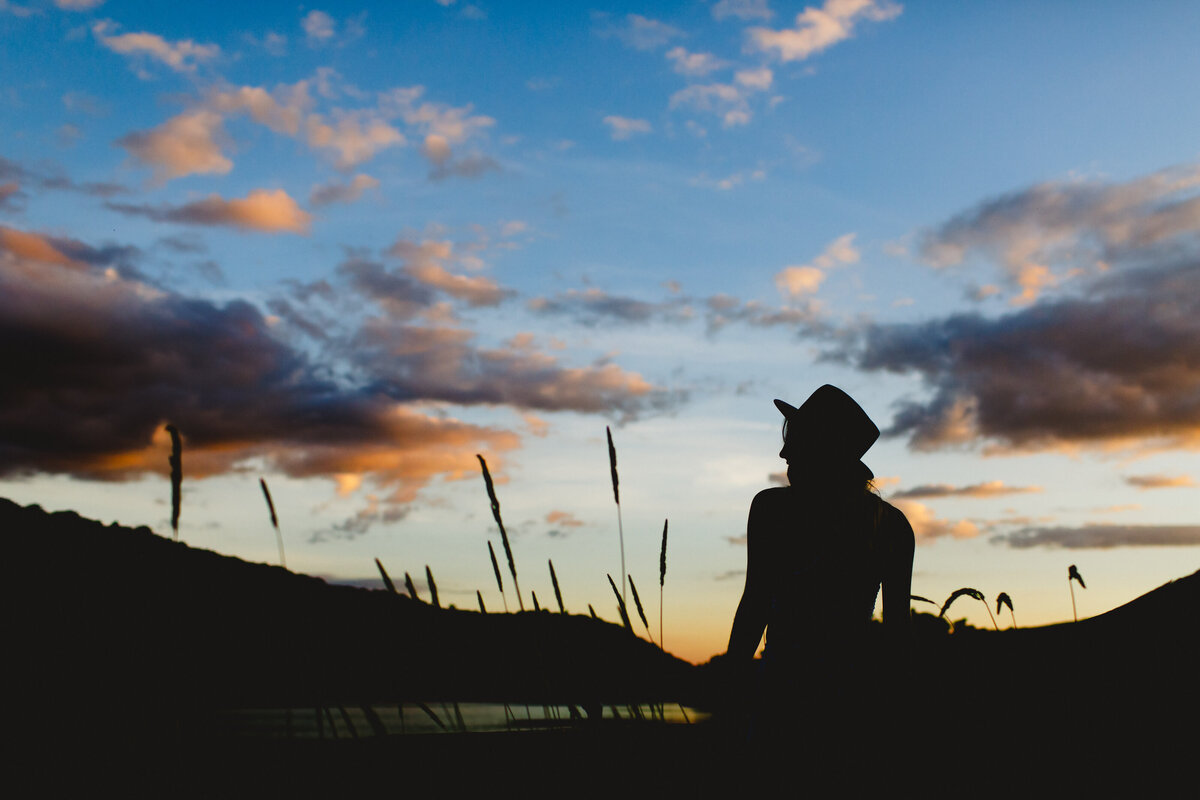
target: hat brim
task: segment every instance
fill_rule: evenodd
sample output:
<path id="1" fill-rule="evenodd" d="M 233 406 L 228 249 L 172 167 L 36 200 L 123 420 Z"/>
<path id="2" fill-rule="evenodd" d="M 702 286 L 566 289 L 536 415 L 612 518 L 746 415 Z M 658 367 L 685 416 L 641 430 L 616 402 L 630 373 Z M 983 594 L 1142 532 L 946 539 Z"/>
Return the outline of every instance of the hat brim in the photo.
<path id="1" fill-rule="evenodd" d="M 790 419 L 794 416 L 799 413 L 799 409 L 779 399 L 775 399 L 774 403 L 779 411 L 786 417 Z"/>

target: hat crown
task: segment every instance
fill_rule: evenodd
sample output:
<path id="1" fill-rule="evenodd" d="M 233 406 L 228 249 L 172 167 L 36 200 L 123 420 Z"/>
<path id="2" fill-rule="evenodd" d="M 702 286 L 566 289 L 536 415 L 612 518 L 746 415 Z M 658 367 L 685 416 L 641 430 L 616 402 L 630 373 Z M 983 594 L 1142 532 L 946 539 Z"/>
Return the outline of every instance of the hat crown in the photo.
<path id="1" fill-rule="evenodd" d="M 812 393 L 798 409 L 778 399 L 774 403 L 788 420 L 788 439 L 798 434 L 808 437 L 818 437 L 847 456 L 860 459 L 881 435 L 879 429 L 856 401 L 841 389 L 829 384 L 825 384 Z"/>

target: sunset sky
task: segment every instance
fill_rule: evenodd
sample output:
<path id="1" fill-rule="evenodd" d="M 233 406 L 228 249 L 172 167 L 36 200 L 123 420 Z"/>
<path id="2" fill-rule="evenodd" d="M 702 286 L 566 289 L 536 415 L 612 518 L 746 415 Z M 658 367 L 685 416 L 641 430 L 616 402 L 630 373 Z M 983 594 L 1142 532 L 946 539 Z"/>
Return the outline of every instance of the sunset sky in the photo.
<path id="1" fill-rule="evenodd" d="M 524 591 L 553 606 L 547 560 L 553 559 L 568 610 L 618 619 L 606 573 L 621 573 L 605 431 L 611 425 L 618 454 L 627 564 L 654 619 L 662 521 L 670 519 L 665 611 L 666 648 L 697 662 L 723 650 L 744 578 L 746 512 L 755 493 L 781 479 L 779 397 L 798 405 L 823 382 L 848 390 L 885 433 L 864 459 L 918 533 L 912 592 L 940 602 L 959 586 L 1011 595 L 1020 626 L 1070 620 L 1067 566 L 1076 563 L 1088 586 L 1075 592 L 1081 616 L 1100 614 L 1200 565 L 1200 5 L 1187 2 L 937 2 L 740 0 L 578 4 L 445 0 L 333 4 L 0 0 L 0 496 L 169 533 L 168 421 L 184 434 L 182 541 L 255 561 L 278 560 L 258 478 L 273 491 L 291 570 L 377 587 L 374 557 L 424 590 L 428 564 L 444 604 L 501 609 L 486 542 L 504 559 L 475 454 L 488 458 Z M 982 604 L 960 599 L 950 615 L 991 627 Z"/>

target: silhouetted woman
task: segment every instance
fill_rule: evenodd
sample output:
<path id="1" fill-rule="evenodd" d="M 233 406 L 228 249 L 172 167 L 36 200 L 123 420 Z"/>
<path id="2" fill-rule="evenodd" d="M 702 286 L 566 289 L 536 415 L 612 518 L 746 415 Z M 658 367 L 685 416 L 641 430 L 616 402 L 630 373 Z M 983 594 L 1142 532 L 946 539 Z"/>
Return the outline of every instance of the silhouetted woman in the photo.
<path id="1" fill-rule="evenodd" d="M 781 455 L 787 462 L 790 486 L 766 489 L 755 496 L 749 513 L 746 584 L 734 621 L 725 659 L 731 666 L 749 665 L 766 630 L 766 639 L 758 697 L 752 712 L 752 736 L 769 736 L 807 728 L 814 722 L 833 733 L 868 724 L 882 704 L 902 690 L 906 665 L 914 534 L 904 515 L 871 491 L 872 472 L 860 459 L 880 435 L 878 429 L 852 397 L 827 384 L 814 392 L 799 408 L 774 400 L 785 417 Z M 881 585 L 883 592 L 883 643 L 873 639 L 871 619 Z"/>

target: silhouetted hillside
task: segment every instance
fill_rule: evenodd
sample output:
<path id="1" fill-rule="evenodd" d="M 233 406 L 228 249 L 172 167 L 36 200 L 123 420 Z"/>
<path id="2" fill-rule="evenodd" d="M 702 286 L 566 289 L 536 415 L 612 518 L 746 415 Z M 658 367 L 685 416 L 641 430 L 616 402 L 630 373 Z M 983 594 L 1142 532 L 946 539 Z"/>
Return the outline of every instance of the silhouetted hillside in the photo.
<path id="1" fill-rule="evenodd" d="M 69 512 L 51 514 L 0 499 L 8 657 L 18 676 L 9 686 L 43 723 L 145 731 L 219 707 L 286 705 L 295 707 L 440 699 L 589 704 L 671 699 L 720 709 L 724 697 L 720 669 L 687 665 L 613 624 L 585 617 L 544 613 L 490 614 L 440 609 L 383 591 L 331 585 L 315 578 L 190 547 L 142 529 L 106 526 Z M 1198 707 L 1200 573 L 1177 580 L 1106 614 L 1078 623 L 996 632 L 962 626 L 950 637 L 932 616 L 917 615 L 909 677 L 903 687 L 899 716 L 916 736 L 935 736 L 956 726 L 986 726 L 1025 738 L 1026 747 L 1056 747 L 1067 719 L 1075 736 L 1100 737 L 1117 724 L 1150 729 L 1167 716 L 1194 715 Z"/>
<path id="2" fill-rule="evenodd" d="M 432 699 L 583 702 L 669 698 L 686 687 L 691 665 L 667 655 L 618 626 L 584 616 L 543 613 L 489 614 L 441 609 L 385 591 L 330 585 L 319 579 L 198 549 L 157 535 L 147 529 L 103 525 L 68 512 L 50 514 L 35 506 L 23 508 L 0 498 L 0 530 L 4 531 L 6 612 L 13 624 L 12 654 L 27 676 L 27 687 L 36 697 L 55 698 L 69 695 L 89 703 L 118 696 L 123 707 L 170 702 L 211 706 L 383 702 Z"/>

